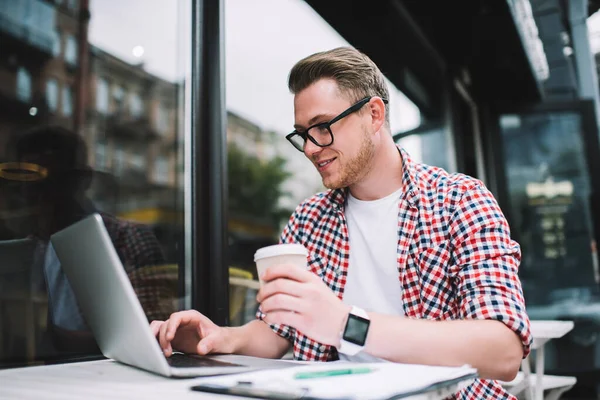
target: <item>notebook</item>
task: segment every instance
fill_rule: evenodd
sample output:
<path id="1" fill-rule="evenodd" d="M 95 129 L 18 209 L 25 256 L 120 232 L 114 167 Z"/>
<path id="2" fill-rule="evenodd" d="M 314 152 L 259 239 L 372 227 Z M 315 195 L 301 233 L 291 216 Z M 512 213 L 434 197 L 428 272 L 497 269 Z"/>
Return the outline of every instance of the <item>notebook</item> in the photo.
<path id="1" fill-rule="evenodd" d="M 331 400 L 352 399 L 399 399 L 417 396 L 422 399 L 434 398 L 439 399 L 449 396 L 472 382 L 478 376 L 476 369 L 469 366 L 457 367 L 446 367 L 404 364 L 386 362 L 376 363 L 330 362 L 317 365 L 295 367 L 276 371 L 256 371 L 232 376 L 201 379 L 192 389 L 196 391 L 280 400 L 285 399 L 327 399 Z"/>

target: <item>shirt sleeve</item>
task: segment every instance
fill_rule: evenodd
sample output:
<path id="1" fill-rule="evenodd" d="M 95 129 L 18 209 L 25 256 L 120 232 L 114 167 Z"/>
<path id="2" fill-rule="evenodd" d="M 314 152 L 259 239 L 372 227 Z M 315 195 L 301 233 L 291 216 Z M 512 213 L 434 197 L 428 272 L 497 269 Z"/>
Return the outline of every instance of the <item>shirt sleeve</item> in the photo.
<path id="1" fill-rule="evenodd" d="M 507 221 L 492 194 L 484 187 L 478 186 L 465 192 L 452 216 L 451 225 L 451 242 L 453 246 L 454 265 L 458 267 L 457 276 L 458 298 L 461 318 L 483 320 L 483 319 L 498 320 L 514 331 L 521 339 L 525 357 L 529 353 L 532 340 L 530 329 L 530 322 L 526 312 L 525 303 L 518 272 L 521 256 L 520 246 L 510 238 L 510 231 Z"/>
<path id="2" fill-rule="evenodd" d="M 280 237 L 279 243 L 302 243 L 297 236 L 299 231 L 299 222 L 297 217 L 298 213 L 298 208 L 290 218 Z M 292 342 L 293 342 L 296 336 L 296 332 L 294 328 L 286 325 L 270 324 L 269 325 L 273 331 L 282 337 Z M 259 307 L 256 313 L 256 318 L 264 321 L 265 315 Z"/>

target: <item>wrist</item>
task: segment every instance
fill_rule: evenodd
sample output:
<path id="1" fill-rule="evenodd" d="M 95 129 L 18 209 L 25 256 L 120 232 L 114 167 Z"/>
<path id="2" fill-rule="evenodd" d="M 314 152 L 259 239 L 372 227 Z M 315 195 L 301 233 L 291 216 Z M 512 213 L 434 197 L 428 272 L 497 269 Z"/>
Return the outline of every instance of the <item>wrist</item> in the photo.
<path id="1" fill-rule="evenodd" d="M 225 349 L 225 354 L 239 354 L 241 349 L 244 347 L 244 337 L 243 332 L 240 332 L 241 327 L 222 327 L 223 332 L 222 336 L 224 337 L 224 343 L 230 343 Z"/>

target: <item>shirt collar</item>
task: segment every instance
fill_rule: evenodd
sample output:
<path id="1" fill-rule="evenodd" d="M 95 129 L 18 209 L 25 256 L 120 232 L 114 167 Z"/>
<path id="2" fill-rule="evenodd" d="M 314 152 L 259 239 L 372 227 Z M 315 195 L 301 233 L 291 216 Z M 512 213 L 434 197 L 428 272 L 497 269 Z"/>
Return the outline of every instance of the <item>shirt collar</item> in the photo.
<path id="1" fill-rule="evenodd" d="M 399 146 L 397 146 L 403 160 L 402 165 L 403 172 L 402 185 L 403 190 L 402 191 L 401 199 L 405 198 L 412 207 L 416 207 L 418 203 L 420 191 L 419 190 L 418 175 L 416 169 L 417 164 L 415 163 L 407 152 Z M 343 209 L 346 199 L 348 191 L 348 187 L 338 189 L 330 190 L 327 194 L 328 199 L 336 210 Z"/>

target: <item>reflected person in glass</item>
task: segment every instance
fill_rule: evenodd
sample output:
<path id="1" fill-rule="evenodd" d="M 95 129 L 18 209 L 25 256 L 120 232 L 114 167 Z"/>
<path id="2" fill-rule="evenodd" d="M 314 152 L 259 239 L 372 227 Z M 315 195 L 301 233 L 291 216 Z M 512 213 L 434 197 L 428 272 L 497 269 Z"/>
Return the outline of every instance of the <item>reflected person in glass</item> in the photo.
<path id="1" fill-rule="evenodd" d="M 11 238 L 34 238 L 38 243 L 32 268 L 32 285 L 40 295 L 48 295 L 48 305 L 47 332 L 39 346 L 38 359 L 64 352 L 99 353 L 94 338 L 80 311 L 74 294 L 61 268 L 59 260 L 49 240 L 52 234 L 95 212 L 100 213 L 117 252 L 129 276 L 140 276 L 138 271 L 166 263 L 161 248 L 151 229 L 147 226 L 118 218 L 99 210 L 86 194 L 92 183 L 93 173 L 87 162 L 88 158 L 87 146 L 81 135 L 59 126 L 42 125 L 28 131 L 15 133 L 8 141 L 6 159 L 12 167 L 11 172 L 0 177 L 6 190 L 8 211 L 2 214 L 2 222 L 11 233 Z M 131 281 L 137 292 L 147 297 L 149 292 L 136 281 Z M 150 313 L 148 317 L 154 319 L 158 315 L 169 316 L 168 313 Z"/>
<path id="2" fill-rule="evenodd" d="M 358 361 L 386 360 L 395 362 L 455 366 L 469 364 L 478 369 L 480 378 L 456 396 L 463 399 L 512 398 L 495 380 L 509 381 L 515 377 L 522 359 L 528 354 L 532 340 L 518 273 L 520 246 L 510 238 L 509 227 L 494 197 L 479 180 L 413 161 L 408 153 L 394 144 L 389 123 L 389 95 L 383 75 L 370 58 L 353 48 L 339 48 L 312 55 L 298 62 L 290 72 L 288 86 L 294 97 L 295 130 L 286 138 L 307 157 L 320 174 L 327 191 L 311 197 L 296 208 L 280 238 L 281 243 L 299 243 L 308 249 L 308 271 L 284 265 L 270 267 L 262 277 L 265 282 L 256 298 L 261 303 L 256 320 L 241 327 L 219 327 L 193 309 L 174 314 L 168 321 L 153 321 L 151 326 L 167 356 L 175 349 L 195 353 L 233 353 L 264 357 L 281 357 L 291 350 L 296 360 L 325 361 L 339 359 Z"/>

